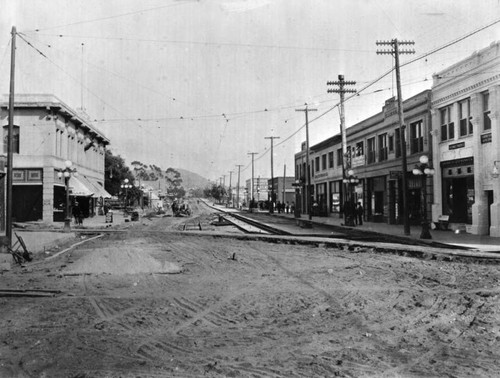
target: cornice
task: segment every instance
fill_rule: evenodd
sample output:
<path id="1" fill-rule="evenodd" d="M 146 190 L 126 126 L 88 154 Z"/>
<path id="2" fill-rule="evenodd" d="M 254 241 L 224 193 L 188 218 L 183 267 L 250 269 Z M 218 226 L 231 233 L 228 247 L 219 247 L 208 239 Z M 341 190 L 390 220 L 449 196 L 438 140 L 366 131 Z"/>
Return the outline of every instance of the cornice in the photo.
<path id="1" fill-rule="evenodd" d="M 489 83 L 493 82 L 497 80 L 500 80 L 500 73 L 489 78 L 473 84 L 467 87 L 463 88 L 448 95 L 444 97 L 438 99 L 431 102 L 433 108 L 437 105 L 447 101 L 451 99 L 467 93 L 483 86 Z"/>

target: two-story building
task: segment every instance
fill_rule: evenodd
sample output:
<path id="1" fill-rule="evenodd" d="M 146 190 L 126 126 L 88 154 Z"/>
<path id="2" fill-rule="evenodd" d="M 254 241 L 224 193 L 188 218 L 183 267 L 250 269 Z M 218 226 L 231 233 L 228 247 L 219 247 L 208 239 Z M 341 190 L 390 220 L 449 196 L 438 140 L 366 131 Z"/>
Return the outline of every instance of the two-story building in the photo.
<path id="1" fill-rule="evenodd" d="M 434 184 L 433 218 L 443 215 L 449 216 L 449 222 L 464 225 L 467 231 L 476 234 L 500 237 L 500 180 L 498 176 L 500 165 L 500 134 L 499 130 L 500 94 L 500 42 L 494 42 L 488 47 L 474 53 L 469 57 L 433 75 L 432 100 L 434 161 L 438 162 Z"/>
<path id="2" fill-rule="evenodd" d="M 394 224 L 403 222 L 402 189 L 403 174 L 399 122 L 397 111 L 397 101 L 392 98 L 387 100 L 381 112 L 346 129 L 347 141 L 347 155 L 344 159 L 340 134 L 310 147 L 311 195 L 318 204 L 321 216 L 335 213 L 340 215 L 343 211 L 344 202 L 348 191 L 354 202 L 362 202 L 367 220 Z M 423 181 L 411 173 L 413 168 L 418 162 L 421 155 L 433 156 L 430 151 L 431 143 L 430 90 L 426 90 L 403 102 L 406 128 L 405 132 L 407 161 L 406 175 L 408 186 L 408 205 L 411 223 L 420 223 L 423 215 Z M 296 179 L 306 182 L 305 152 L 303 147 L 295 156 L 296 168 Z M 350 169 L 358 180 L 356 185 L 344 184 L 343 180 Z M 302 211 L 307 212 L 305 201 L 305 187 L 302 196 Z M 432 194 L 431 187 L 432 183 L 430 179 L 424 184 L 429 187 L 428 196 Z M 426 211 L 430 217 L 430 205 Z M 432 203 L 431 198 L 426 203 Z"/>
<path id="3" fill-rule="evenodd" d="M 78 201 L 81 209 L 86 216 L 93 214 L 98 200 L 109 196 L 104 187 L 104 163 L 105 149 L 110 141 L 91 124 L 84 113 L 75 111 L 55 96 L 46 94 L 21 95 L 15 95 L 14 106 L 13 139 L 13 159 L 12 214 L 13 220 L 18 222 L 35 221 L 51 222 L 64 220 L 66 209 L 66 193 L 65 180 L 58 177 L 58 172 L 66 167 L 65 162 L 72 161 L 72 168 L 77 170 L 78 176 L 72 176 L 69 181 L 70 194 L 72 202 Z M 7 155 L 8 115 L 8 97 L 4 96 L 0 104 L 1 110 L 0 115 L 4 136 L 3 155 Z"/>

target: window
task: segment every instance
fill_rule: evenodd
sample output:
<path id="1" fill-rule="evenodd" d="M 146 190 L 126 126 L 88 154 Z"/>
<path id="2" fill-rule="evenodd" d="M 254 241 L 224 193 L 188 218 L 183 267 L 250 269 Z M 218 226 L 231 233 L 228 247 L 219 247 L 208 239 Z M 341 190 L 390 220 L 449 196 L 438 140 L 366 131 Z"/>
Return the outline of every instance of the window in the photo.
<path id="1" fill-rule="evenodd" d="M 343 166 L 343 155 L 342 150 L 341 148 L 337 150 L 337 166 Z"/>
<path id="2" fill-rule="evenodd" d="M 333 151 L 328 153 L 328 166 L 329 168 L 333 168 L 334 166 L 334 155 Z"/>
<path id="3" fill-rule="evenodd" d="M 326 170 L 327 166 L 327 156 L 328 155 L 324 154 L 322 156 L 322 167 L 321 165 L 322 170 Z"/>
<path id="4" fill-rule="evenodd" d="M 374 163 L 376 159 L 375 158 L 376 151 L 375 150 L 375 137 L 373 137 L 367 140 L 367 164 Z"/>
<path id="5" fill-rule="evenodd" d="M 383 134 L 378 136 L 379 157 L 379 161 L 383 161 L 387 160 L 388 156 L 387 141 L 387 134 L 385 133 Z"/>
<path id="6" fill-rule="evenodd" d="M 355 156 L 363 156 L 364 154 L 364 142 L 362 141 L 356 143 L 355 152 Z"/>
<path id="7" fill-rule="evenodd" d="M 490 110 L 489 105 L 489 92 L 487 91 L 482 94 L 483 122 L 483 130 L 490 130 L 491 128 Z"/>
<path id="8" fill-rule="evenodd" d="M 441 141 L 444 141 L 454 139 L 454 124 L 451 120 L 451 105 L 440 110 L 440 114 L 441 136 Z"/>
<path id="9" fill-rule="evenodd" d="M 395 157 L 397 158 L 401 156 L 401 144 L 400 129 L 398 128 L 399 129 L 395 129 Z"/>
<path id="10" fill-rule="evenodd" d="M 410 149 L 412 154 L 419 153 L 423 151 L 423 144 L 424 140 L 423 135 L 423 121 L 421 120 L 410 124 Z"/>
<path id="11" fill-rule="evenodd" d="M 470 115 L 470 99 L 466 99 L 466 100 L 459 102 L 458 106 L 459 108 L 460 136 L 465 136 L 473 133 L 473 126 L 472 121 L 471 123 L 472 118 Z"/>
<path id="12" fill-rule="evenodd" d="M 315 172 L 318 172 L 320 169 L 320 159 L 321 158 L 317 157 L 315 159 Z"/>
<path id="13" fill-rule="evenodd" d="M 19 126 L 13 126 L 12 145 L 12 152 L 15 153 L 19 153 L 19 133 L 20 131 Z M 4 144 L 4 152 L 7 153 L 8 151 L 8 126 L 4 126 L 3 128 Z"/>
<path id="14" fill-rule="evenodd" d="M 390 134 L 392 135 L 389 135 L 388 140 L 388 145 L 389 153 L 393 153 L 394 151 L 394 135 Z"/>

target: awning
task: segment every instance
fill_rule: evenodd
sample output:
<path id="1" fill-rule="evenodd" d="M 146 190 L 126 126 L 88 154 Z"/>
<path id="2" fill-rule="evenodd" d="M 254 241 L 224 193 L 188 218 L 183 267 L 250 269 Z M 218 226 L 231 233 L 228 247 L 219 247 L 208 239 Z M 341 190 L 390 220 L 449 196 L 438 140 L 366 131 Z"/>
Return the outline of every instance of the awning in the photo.
<path id="1" fill-rule="evenodd" d="M 102 197 L 103 198 L 111 198 L 111 195 L 94 179 L 89 178 L 85 176 L 81 176 L 81 179 L 85 182 L 88 187 L 92 188 L 93 192 L 93 197 L 96 198 Z"/>
<path id="2" fill-rule="evenodd" d="M 72 176 L 69 180 L 69 194 L 72 196 L 92 196 L 94 191 L 87 186 L 79 177 Z"/>

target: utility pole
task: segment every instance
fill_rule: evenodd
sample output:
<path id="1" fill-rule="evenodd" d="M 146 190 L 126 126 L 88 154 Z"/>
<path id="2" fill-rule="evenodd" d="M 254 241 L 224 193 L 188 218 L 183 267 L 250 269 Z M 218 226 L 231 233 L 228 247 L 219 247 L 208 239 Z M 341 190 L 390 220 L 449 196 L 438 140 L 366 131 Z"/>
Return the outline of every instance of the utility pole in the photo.
<path id="1" fill-rule="evenodd" d="M 251 188 L 251 198 L 249 206 L 250 212 L 252 212 L 253 211 L 252 206 L 254 202 L 254 155 L 259 154 L 256 152 L 251 152 L 247 154 L 252 156 L 252 169 Z"/>
<path id="2" fill-rule="evenodd" d="M 343 157 L 342 162 L 343 184 L 343 199 L 342 203 L 344 215 L 344 224 L 351 227 L 355 225 L 354 218 L 354 210 L 353 193 L 350 192 L 352 186 L 346 182 L 346 171 L 351 168 L 347 148 L 347 142 L 345 120 L 344 103 L 345 93 L 356 93 L 356 89 L 346 89 L 345 85 L 356 85 L 355 81 L 344 81 L 344 75 L 338 75 L 338 81 L 328 81 L 326 85 L 338 85 L 338 89 L 327 89 L 328 93 L 340 93 L 340 112 L 342 149 Z M 344 206 L 349 205 L 347 211 Z"/>
<path id="3" fill-rule="evenodd" d="M 416 50 L 400 50 L 398 45 L 414 45 L 415 41 L 399 41 L 395 38 L 390 41 L 376 41 L 376 45 L 392 46 L 390 50 L 381 50 L 377 51 L 377 54 L 389 54 L 394 55 L 395 63 L 397 86 L 398 108 L 399 123 L 400 143 L 402 162 L 402 177 L 403 206 L 404 234 L 410 236 L 409 210 L 408 201 L 408 188 L 407 165 L 407 153 L 405 135 L 406 126 L 404 122 L 401 87 L 399 56 L 401 54 L 414 54 Z"/>
<path id="4" fill-rule="evenodd" d="M 230 200 L 233 202 L 233 208 L 234 206 L 234 201 L 231 200 L 233 200 L 232 195 L 231 183 L 232 181 L 232 175 L 233 171 L 229 171 L 230 176 L 229 181 L 229 190 L 228 192 Z"/>
<path id="5" fill-rule="evenodd" d="M 6 205 L 6 234 L 8 247 L 12 246 L 12 202 L 13 164 L 13 135 L 14 113 L 14 96 L 15 66 L 16 36 L 17 34 L 16 27 L 13 25 L 11 33 L 12 37 L 11 48 L 11 60 L 10 83 L 9 105 L 8 120 L 7 154 L 7 182 Z"/>
<path id="6" fill-rule="evenodd" d="M 284 166 L 283 184 L 283 190 L 282 194 L 283 192 L 282 198 L 284 204 L 285 202 L 286 180 L 286 163 Z"/>
<path id="7" fill-rule="evenodd" d="M 238 168 L 238 172 L 237 195 L 237 203 L 238 203 L 237 207 L 239 210 L 239 201 L 240 197 L 239 193 L 240 187 L 240 168 L 244 165 L 236 165 Z"/>
<path id="8" fill-rule="evenodd" d="M 311 177 L 309 155 L 309 138 L 308 115 L 309 111 L 317 111 L 317 109 L 309 109 L 306 102 L 304 109 L 296 109 L 296 111 L 301 111 L 305 112 L 306 126 L 306 180 L 307 180 L 305 193 L 306 195 L 306 205 L 309 216 L 309 220 L 313 219 L 312 218 L 312 214 L 311 191 Z"/>
<path id="9" fill-rule="evenodd" d="M 276 137 L 273 136 L 269 137 L 265 137 L 265 139 L 270 139 L 271 143 L 271 199 L 269 208 L 269 212 L 271 215 L 274 211 L 274 203 L 275 199 L 274 190 L 274 183 L 273 164 L 273 143 L 274 139 L 279 139 L 279 137 Z"/>

